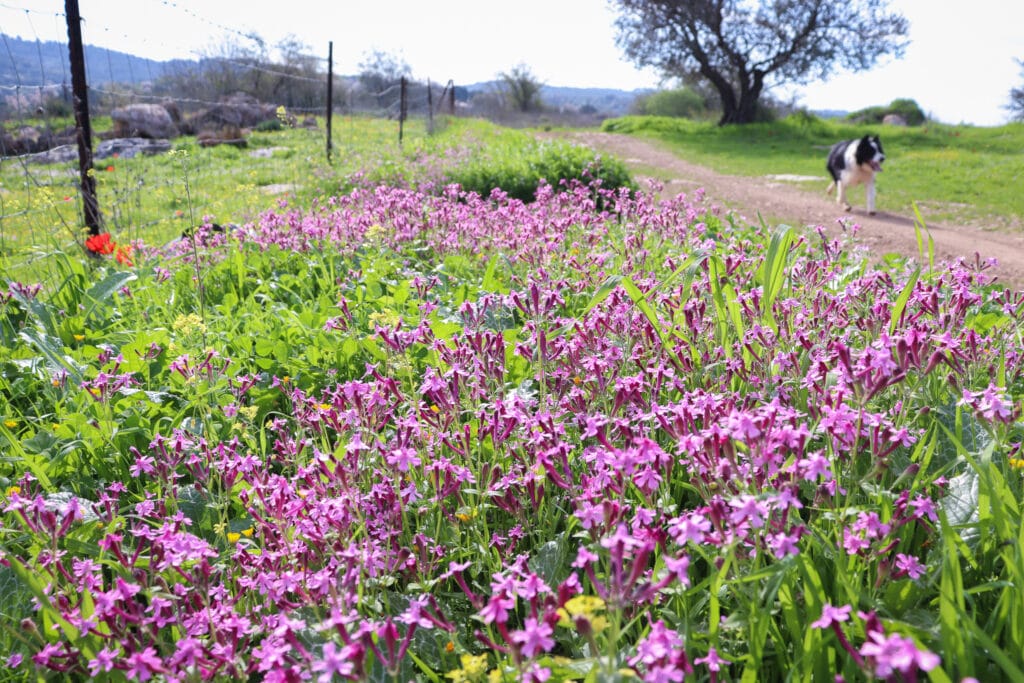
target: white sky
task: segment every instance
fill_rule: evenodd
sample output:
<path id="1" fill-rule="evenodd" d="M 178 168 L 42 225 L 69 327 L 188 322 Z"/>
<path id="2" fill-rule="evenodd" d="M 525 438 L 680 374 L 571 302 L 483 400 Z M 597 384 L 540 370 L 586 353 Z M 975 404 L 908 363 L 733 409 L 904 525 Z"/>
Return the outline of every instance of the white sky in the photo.
<path id="1" fill-rule="evenodd" d="M 189 58 L 212 50 L 229 36 L 246 45 L 239 33 L 256 32 L 270 44 L 292 34 L 326 58 L 328 40 L 334 43 L 335 73 L 354 74 L 369 51 L 382 50 L 405 59 L 416 78 L 464 84 L 486 81 L 522 62 L 546 85 L 631 89 L 657 86 L 657 73 L 638 70 L 624 60 L 614 42 L 614 12 L 606 0 L 519 0 L 513 3 L 493 3 L 480 0 L 98 0 L 79 0 L 85 42 L 155 59 Z M 1024 58 L 1024 0 L 891 0 L 891 6 L 910 19 L 910 44 L 905 57 L 860 74 L 839 74 L 825 83 L 772 93 L 783 99 L 796 91 L 799 103 L 814 109 L 854 110 L 904 97 L 914 99 L 930 116 L 944 122 L 994 126 L 1006 121 L 1009 89 L 1024 83 L 1024 73 L 1013 59 Z M 0 0 L 0 32 L 31 39 L 67 41 L 63 0 Z"/>

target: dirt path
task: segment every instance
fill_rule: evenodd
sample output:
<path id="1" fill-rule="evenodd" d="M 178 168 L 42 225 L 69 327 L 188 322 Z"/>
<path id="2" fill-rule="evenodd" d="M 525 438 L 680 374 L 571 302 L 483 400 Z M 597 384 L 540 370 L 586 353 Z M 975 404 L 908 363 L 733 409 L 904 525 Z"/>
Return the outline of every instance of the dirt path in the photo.
<path id="1" fill-rule="evenodd" d="M 873 254 L 897 253 L 912 258 L 919 255 L 912 217 L 880 212 L 873 216 L 867 215 L 863 205 L 854 205 L 852 213 L 842 213 L 832 197 L 823 194 L 827 181 L 824 170 L 820 182 L 806 184 L 806 188 L 768 177 L 742 177 L 725 175 L 686 161 L 648 141 L 626 135 L 594 132 L 569 133 L 571 140 L 619 157 L 640 177 L 656 172 L 671 179 L 664 183 L 664 196 L 673 196 L 703 188 L 710 201 L 732 210 L 751 221 L 758 222 L 758 211 L 769 224 L 784 223 L 800 227 L 821 225 L 831 229 L 839 229 L 839 221 L 845 217 L 849 222 L 860 226 L 859 239 Z M 976 253 L 982 259 L 993 257 L 999 260 L 998 268 L 989 272 L 998 276 L 998 281 L 1018 289 L 1024 288 L 1024 236 L 987 230 L 976 227 L 953 227 L 929 222 L 928 227 L 934 242 L 936 262 L 953 260 L 960 257 L 973 261 Z"/>

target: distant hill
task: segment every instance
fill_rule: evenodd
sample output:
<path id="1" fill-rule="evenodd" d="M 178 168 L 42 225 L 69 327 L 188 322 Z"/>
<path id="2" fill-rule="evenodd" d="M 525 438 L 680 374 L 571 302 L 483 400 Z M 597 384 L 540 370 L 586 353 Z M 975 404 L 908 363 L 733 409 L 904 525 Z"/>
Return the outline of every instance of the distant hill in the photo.
<path id="1" fill-rule="evenodd" d="M 18 37 L 3 36 L 10 53 L 0 58 L 0 86 L 27 86 L 70 84 L 70 75 L 68 47 L 65 42 L 25 40 Z M 95 86 L 110 83 L 141 83 L 154 80 L 167 72 L 172 71 L 189 62 L 184 60 L 158 61 L 139 57 L 122 52 L 86 45 L 84 51 L 88 81 Z"/>
<path id="2" fill-rule="evenodd" d="M 26 40 L 19 37 L 3 36 L 10 53 L 0 57 L 0 87 L 8 86 L 70 85 L 68 46 L 63 42 Z M 190 60 L 157 61 L 110 49 L 86 45 L 84 48 L 88 82 L 93 86 L 101 86 L 108 83 L 137 84 L 151 82 L 168 73 L 173 73 L 188 65 L 194 66 L 197 62 Z M 627 114 L 636 97 L 650 90 L 637 90 L 629 91 L 605 88 L 584 88 L 544 85 L 541 92 L 541 99 L 549 109 L 572 112 L 590 111 L 613 117 Z M 495 81 L 458 86 L 456 94 L 463 101 L 475 93 L 492 91 L 496 86 Z M 339 76 L 346 80 L 355 80 L 354 76 Z"/>
<path id="3" fill-rule="evenodd" d="M 636 98 L 652 90 L 640 89 L 630 91 L 606 88 L 586 88 L 543 85 L 540 92 L 541 101 L 548 109 L 586 112 L 588 109 L 606 116 L 621 116 L 629 113 L 631 107 Z M 490 92 L 501 86 L 497 80 L 477 83 L 465 86 L 465 91 L 468 97 L 478 93 Z"/>

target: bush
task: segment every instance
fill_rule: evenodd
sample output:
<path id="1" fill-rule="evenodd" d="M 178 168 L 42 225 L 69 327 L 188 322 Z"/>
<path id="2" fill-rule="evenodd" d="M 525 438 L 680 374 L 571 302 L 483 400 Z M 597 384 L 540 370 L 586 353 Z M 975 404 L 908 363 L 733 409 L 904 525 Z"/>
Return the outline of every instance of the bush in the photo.
<path id="1" fill-rule="evenodd" d="M 906 121 L 908 125 L 915 126 L 923 124 L 927 117 L 914 99 L 895 99 L 887 106 L 873 106 L 849 114 L 845 117 L 847 121 L 857 124 L 880 124 L 887 115 L 892 114 L 899 115 Z"/>
<path id="2" fill-rule="evenodd" d="M 255 131 L 260 132 L 270 132 L 283 130 L 284 126 L 281 120 L 276 118 L 262 121 L 255 126 Z"/>
<path id="3" fill-rule="evenodd" d="M 704 98 L 698 93 L 688 88 L 680 88 L 671 90 L 661 90 L 638 98 L 632 108 L 632 113 L 639 115 L 690 118 L 698 118 L 707 114 L 708 108 Z"/>
<path id="4" fill-rule="evenodd" d="M 498 187 L 513 198 L 528 202 L 534 199 L 542 181 L 558 188 L 561 181 L 577 180 L 587 184 L 599 179 L 604 189 L 634 186 L 628 171 L 623 163 L 615 158 L 602 156 L 587 148 L 560 142 L 546 142 L 530 144 L 513 144 L 502 146 L 489 156 L 479 157 L 448 172 L 448 180 L 485 197 Z"/>

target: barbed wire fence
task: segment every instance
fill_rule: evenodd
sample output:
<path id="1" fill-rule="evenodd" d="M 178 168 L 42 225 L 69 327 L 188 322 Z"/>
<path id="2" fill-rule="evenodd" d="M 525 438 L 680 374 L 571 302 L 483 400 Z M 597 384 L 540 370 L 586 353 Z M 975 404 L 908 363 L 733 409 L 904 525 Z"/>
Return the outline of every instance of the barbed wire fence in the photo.
<path id="1" fill-rule="evenodd" d="M 176 144 L 174 137 L 166 148 L 151 144 L 160 137 L 119 122 L 117 114 L 146 105 L 166 111 L 176 133 L 195 136 L 202 146 L 239 144 L 242 130 L 269 131 L 284 125 L 305 132 L 311 145 L 320 144 L 329 165 L 333 133 L 344 139 L 347 123 L 358 117 L 386 118 L 396 123 L 396 141 L 401 144 L 409 119 L 421 119 L 429 133 L 434 131 L 437 114 L 455 115 L 454 84 L 419 83 L 402 76 L 392 80 L 337 76 L 329 45 L 327 58 L 311 55 L 298 44 L 287 44 L 275 60 L 261 38 L 210 20 L 194 11 L 164 0 L 161 4 L 220 31 L 226 41 L 223 54 L 162 63 L 100 47 L 89 47 L 89 34 L 85 35 L 84 63 L 89 117 L 96 122 L 98 143 L 93 150 L 94 174 L 115 173 L 120 159 L 136 153 L 115 142 L 128 137 L 145 137 L 151 149 L 165 149 Z M 74 101 L 68 45 L 41 39 L 39 25 L 52 21 L 56 30 L 68 22 L 66 12 L 45 12 L 0 0 L 0 8 L 24 12 L 23 40 L 0 31 L 0 195 L 0 265 L 16 256 L 31 260 L 42 244 L 61 248 L 84 239 L 83 183 L 73 170 L 79 156 L 73 151 L 80 131 L 74 119 Z M 149 228 L 183 217 L 171 199 L 164 216 L 140 216 L 143 194 L 164 193 L 171 197 L 179 195 L 179 179 L 126 176 L 117 184 L 105 183 L 101 209 L 105 229 L 131 237 L 146 234 Z M 199 192 L 192 208 L 197 216 L 216 214 L 214 201 Z M 199 185 L 220 171 L 216 167 L 191 169 L 191 182 Z M 111 29 L 89 25 L 93 36 Z M 24 58 L 26 44 L 33 49 L 30 61 Z"/>

